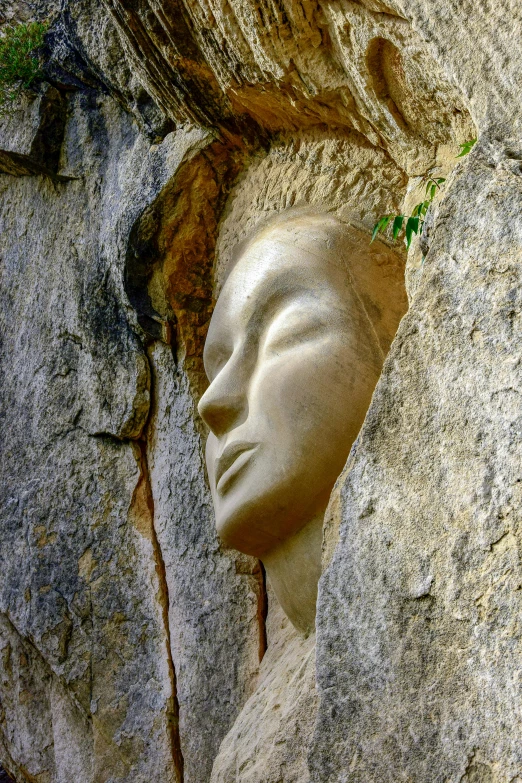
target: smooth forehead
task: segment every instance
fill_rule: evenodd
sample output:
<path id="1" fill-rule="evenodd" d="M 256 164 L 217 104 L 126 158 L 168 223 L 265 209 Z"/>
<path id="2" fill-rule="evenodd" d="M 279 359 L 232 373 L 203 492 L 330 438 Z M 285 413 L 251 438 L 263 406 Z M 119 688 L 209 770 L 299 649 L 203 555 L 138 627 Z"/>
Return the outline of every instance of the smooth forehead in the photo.
<path id="1" fill-rule="evenodd" d="M 248 244 L 239 256 L 224 285 L 214 312 L 213 322 L 227 316 L 227 320 L 242 313 L 246 315 L 256 307 L 262 307 L 273 296 L 303 295 L 307 290 L 316 295 L 321 291 L 335 291 L 342 296 L 351 294 L 349 276 L 330 235 L 323 229 L 305 224 L 290 226 L 276 226 L 264 232 Z"/>

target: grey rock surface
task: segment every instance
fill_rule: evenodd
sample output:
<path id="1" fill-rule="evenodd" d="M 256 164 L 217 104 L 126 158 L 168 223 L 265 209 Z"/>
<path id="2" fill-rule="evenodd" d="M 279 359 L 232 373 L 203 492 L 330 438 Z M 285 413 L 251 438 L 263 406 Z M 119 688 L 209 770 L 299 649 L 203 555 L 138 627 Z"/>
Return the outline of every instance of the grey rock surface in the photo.
<path id="1" fill-rule="evenodd" d="M 247 698 L 255 688 L 259 665 L 264 649 L 263 603 L 265 599 L 263 577 L 258 561 L 236 552 L 222 552 L 216 535 L 210 492 L 204 478 L 205 473 L 199 433 L 195 421 L 197 414 L 187 379 L 181 367 L 176 367 L 170 347 L 157 342 L 150 354 L 153 375 L 154 403 L 148 435 L 147 455 L 158 542 L 163 553 L 169 596 L 169 625 L 173 659 L 177 678 L 181 749 L 183 754 L 185 783 L 197 783 L 208 779 L 221 742 Z"/>
<path id="2" fill-rule="evenodd" d="M 442 205 L 418 286 L 390 353 L 340 496 L 340 537 L 333 559 L 321 581 L 318 617 L 317 667 L 320 708 L 311 760 L 314 781 L 371 781 L 412 779 L 419 783 L 472 780 L 513 781 L 521 773 L 519 661 L 521 638 L 520 500 L 521 480 L 520 338 L 521 280 L 516 248 L 522 239 L 517 219 L 522 195 L 520 176 L 495 163 L 490 150 L 476 149 L 455 179 Z M 469 192 L 474 193 L 474 210 L 459 217 L 458 206 Z"/>
<path id="3" fill-rule="evenodd" d="M 434 216 L 424 261 L 410 272 L 410 309 L 395 340 L 340 492 L 339 542 L 321 583 L 318 617 L 317 667 L 320 707 L 310 759 L 313 781 L 351 781 L 414 780 L 418 783 L 477 781 L 518 781 L 522 773 L 519 670 L 521 593 L 520 538 L 521 376 L 519 362 L 521 291 L 520 266 L 521 155 L 513 140 L 521 121 L 517 103 L 507 97 L 521 66 L 510 35 L 522 24 L 519 6 L 461 3 L 446 14 L 443 4 L 401 4 L 435 49 L 449 74 L 467 96 L 479 127 L 479 144 L 454 173 Z M 499 28 L 490 25 L 499 14 Z"/>
<path id="4" fill-rule="evenodd" d="M 43 176 L 0 176 L 2 239 L 2 541 L 0 550 L 1 748 L 1 759 L 20 781 L 69 781 L 74 769 L 80 781 L 180 781 L 184 762 L 180 748 L 176 686 L 182 694 L 182 716 L 216 712 L 223 690 L 231 702 L 230 710 L 219 705 L 222 724 L 202 727 L 190 724 L 183 743 L 217 745 L 232 721 L 226 716 L 246 698 L 241 667 L 259 664 L 259 645 L 246 650 L 213 618 L 213 645 L 228 651 L 228 670 L 220 670 L 214 659 L 200 664 L 205 674 L 214 673 L 204 696 L 195 688 L 193 674 L 185 664 L 182 638 L 169 645 L 168 606 L 163 562 L 147 500 L 148 473 L 139 440 L 150 410 L 150 369 L 134 311 L 128 306 L 123 283 L 127 244 L 132 225 L 191 151 L 204 143 L 205 133 L 196 129 L 171 134 L 159 145 L 152 145 L 113 98 L 86 90 L 69 97 L 69 116 L 59 171 L 72 180 L 58 184 Z M 199 573 L 187 572 L 174 611 L 191 618 L 192 596 L 198 590 L 212 596 L 216 610 L 244 635 L 239 619 L 252 602 L 249 577 L 236 577 L 214 541 L 206 553 L 198 549 Z M 190 508 L 192 487 L 179 489 L 176 499 L 183 508 Z M 167 568 L 179 573 L 181 552 L 173 552 Z M 227 595 L 220 589 L 230 570 L 234 594 Z M 187 546 L 199 546 L 188 518 Z M 173 654 L 181 663 L 177 679 L 172 664 Z"/>
<path id="5" fill-rule="evenodd" d="M 42 177 L 13 178 L 2 174 L 2 454 L 3 458 L 0 611 L 9 621 L 10 637 L 2 635 L 3 654 L 9 658 L 14 644 L 30 644 L 43 676 L 32 670 L 36 692 L 29 689 L 24 709 L 29 717 L 50 732 L 66 706 L 40 694 L 57 679 L 87 727 L 80 752 L 88 756 L 94 780 L 107 771 L 107 780 L 143 779 L 159 773 L 175 780 L 169 739 L 164 724 L 172 696 L 166 670 L 166 644 L 152 545 L 131 522 L 133 501 L 140 474 L 134 446 L 126 439 L 139 436 L 149 410 L 149 374 L 146 356 L 127 316 L 118 267 L 126 234 L 141 203 L 151 198 L 160 180 L 171 172 L 168 149 L 147 160 L 148 147 L 112 100 L 83 95 L 71 97 L 71 119 L 65 144 L 75 151 L 66 162 L 80 180 L 58 185 Z M 41 741 L 38 733 L 18 731 L 19 721 L 4 700 L 5 741 L 16 773 L 58 779 L 63 746 Z M 158 748 L 156 755 L 144 756 L 141 749 L 151 742 Z M 28 763 L 31 755 L 18 742 L 35 749 L 34 765 Z M 141 653 L 132 654 L 139 638 Z M 46 759 L 37 755 L 46 746 Z M 154 167 L 158 181 L 149 174 Z"/>
<path id="6" fill-rule="evenodd" d="M 16 176 L 44 173 L 54 179 L 59 180 L 58 169 L 66 122 L 67 102 L 57 89 L 44 82 L 37 90 L 23 93 L 13 107 L 0 116 L 0 171 Z"/>

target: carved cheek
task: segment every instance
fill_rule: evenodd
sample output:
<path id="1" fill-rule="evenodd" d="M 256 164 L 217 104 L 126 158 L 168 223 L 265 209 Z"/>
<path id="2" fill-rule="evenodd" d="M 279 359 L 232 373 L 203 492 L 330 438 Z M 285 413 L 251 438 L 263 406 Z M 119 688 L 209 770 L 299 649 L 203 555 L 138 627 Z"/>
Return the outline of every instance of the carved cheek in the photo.
<path id="1" fill-rule="evenodd" d="M 339 391 L 331 388 L 333 384 L 344 384 L 339 357 L 339 341 L 335 334 L 324 333 L 313 339 L 307 339 L 291 348 L 280 352 L 262 352 L 248 390 L 249 410 L 249 421 L 262 422 L 267 431 L 268 437 L 282 448 L 299 448 L 299 439 L 317 425 L 322 426 L 329 400 L 339 397 Z M 287 440 L 283 444 L 283 434 Z"/>

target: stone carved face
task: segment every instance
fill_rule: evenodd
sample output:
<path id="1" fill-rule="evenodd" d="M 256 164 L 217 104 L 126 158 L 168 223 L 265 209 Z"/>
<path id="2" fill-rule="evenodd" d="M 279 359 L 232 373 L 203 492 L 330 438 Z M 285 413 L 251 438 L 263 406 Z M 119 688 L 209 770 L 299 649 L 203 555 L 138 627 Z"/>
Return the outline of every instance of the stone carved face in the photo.
<path id="1" fill-rule="evenodd" d="M 330 238 L 328 220 L 304 215 L 284 224 L 268 225 L 244 248 L 224 285 L 213 314 L 204 351 L 204 362 L 210 385 L 200 401 L 199 410 L 210 431 L 205 452 L 219 536 L 230 547 L 262 558 L 295 534 L 313 518 L 324 513 L 333 485 L 342 469 L 362 423 L 384 359 L 375 332 L 343 262 Z"/>

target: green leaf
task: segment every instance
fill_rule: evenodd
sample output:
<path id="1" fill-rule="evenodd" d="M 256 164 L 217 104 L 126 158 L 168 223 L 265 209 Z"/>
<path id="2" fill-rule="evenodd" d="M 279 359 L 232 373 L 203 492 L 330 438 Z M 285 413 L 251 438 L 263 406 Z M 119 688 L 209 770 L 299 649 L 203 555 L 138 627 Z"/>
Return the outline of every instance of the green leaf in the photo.
<path id="1" fill-rule="evenodd" d="M 459 158 L 469 154 L 469 153 L 477 141 L 477 137 L 469 141 L 464 143 L 460 145 L 460 153 L 455 157 Z"/>
<path id="2" fill-rule="evenodd" d="M 406 246 L 409 250 L 413 236 L 413 233 L 417 234 L 419 227 L 419 217 L 412 216 L 407 220 L 405 232 L 405 240 Z"/>
<path id="3" fill-rule="evenodd" d="M 435 196 L 437 189 L 441 187 L 441 185 L 447 180 L 444 178 L 437 178 L 429 177 L 427 181 L 426 189 L 425 193 L 427 197 L 428 195 L 431 202 Z"/>
<path id="4" fill-rule="evenodd" d="M 393 224 L 393 239 L 396 240 L 401 229 L 402 228 L 405 217 L 404 215 L 399 215 L 395 217 Z"/>
<path id="5" fill-rule="evenodd" d="M 372 235 L 372 239 L 371 242 L 373 242 L 377 236 L 379 232 L 384 232 L 390 222 L 394 216 L 392 215 L 387 215 L 382 217 L 381 217 L 374 227 Z"/>
<path id="6" fill-rule="evenodd" d="M 386 215 L 385 217 L 381 217 L 377 223 L 375 225 L 373 229 L 372 236 L 372 242 L 374 241 L 377 236 L 379 232 L 383 230 L 383 225 L 386 218 Z"/>
<path id="7" fill-rule="evenodd" d="M 431 203 L 428 199 L 416 205 L 412 212 L 412 217 L 422 217 L 427 211 Z"/>

